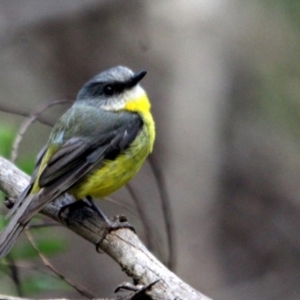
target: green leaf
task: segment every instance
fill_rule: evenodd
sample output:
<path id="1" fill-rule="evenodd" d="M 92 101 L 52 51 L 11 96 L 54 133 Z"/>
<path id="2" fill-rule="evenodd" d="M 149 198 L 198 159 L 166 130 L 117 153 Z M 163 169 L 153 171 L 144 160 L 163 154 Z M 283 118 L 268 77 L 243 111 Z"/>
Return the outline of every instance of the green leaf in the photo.
<path id="1" fill-rule="evenodd" d="M 35 164 L 35 158 L 25 158 L 27 159 L 22 159 L 18 164 L 19 168 L 23 171 L 28 174 L 32 174 Z"/>
<path id="2" fill-rule="evenodd" d="M 67 248 L 66 241 L 65 243 L 65 238 L 63 238 L 59 236 L 58 236 L 53 239 L 53 237 L 38 242 L 38 247 L 42 253 L 49 256 L 52 255 L 52 256 L 62 252 L 66 250 Z"/>
<path id="3" fill-rule="evenodd" d="M 70 286 L 66 283 L 60 279 L 57 279 L 46 274 L 41 274 L 39 273 L 38 275 L 34 275 L 29 277 L 29 278 L 24 279 L 24 280 L 22 284 L 23 290 L 26 294 L 26 295 L 35 294 L 39 292 L 43 292 L 53 290 L 55 291 L 60 290 L 69 290 Z"/>
<path id="4" fill-rule="evenodd" d="M 7 159 L 10 155 L 11 150 L 16 133 L 15 134 L 15 129 L 5 126 L 7 125 L 0 124 L 0 155 L 6 157 Z"/>
<path id="5" fill-rule="evenodd" d="M 0 230 L 1 230 L 7 225 L 8 221 L 5 217 L 5 215 L 0 215 Z"/>
<path id="6" fill-rule="evenodd" d="M 9 158 L 10 157 L 13 144 L 16 134 L 15 129 L 11 127 L 9 127 L 0 123 L 0 155 L 4 157 Z M 28 174 L 31 174 L 33 170 L 35 163 L 35 157 L 32 157 L 28 158 L 23 158 L 18 164 L 18 165 L 22 170 Z"/>
<path id="7" fill-rule="evenodd" d="M 36 236 L 35 243 L 36 241 L 37 246 L 41 253 L 47 256 L 53 256 L 63 252 L 67 249 L 67 246 L 64 238 L 57 234 L 54 238 L 52 232 L 50 231 L 54 229 L 50 227 L 51 228 L 47 228 L 33 229 L 39 231 Z M 29 242 L 28 242 L 17 245 L 19 246 L 12 248 L 11 254 L 16 260 L 18 259 L 29 260 L 34 259 L 38 257 L 38 255 L 36 251 Z M 37 237 L 41 237 L 42 235 L 42 239 Z"/>

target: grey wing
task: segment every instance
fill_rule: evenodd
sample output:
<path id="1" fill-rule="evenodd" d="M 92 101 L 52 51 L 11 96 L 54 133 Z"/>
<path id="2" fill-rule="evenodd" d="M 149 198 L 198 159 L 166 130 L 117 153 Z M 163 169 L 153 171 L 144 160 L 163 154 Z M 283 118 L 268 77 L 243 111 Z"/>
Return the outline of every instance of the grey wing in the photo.
<path id="1" fill-rule="evenodd" d="M 56 198 L 86 178 L 86 175 L 92 171 L 101 167 L 105 159 L 113 159 L 128 147 L 136 137 L 143 126 L 143 122 L 139 115 L 135 114 L 129 114 L 129 118 L 114 128 L 100 134 L 95 138 L 91 139 L 84 137 L 74 137 L 67 141 L 52 157 L 49 161 L 46 167 L 40 176 L 39 183 L 41 190 L 32 200 L 30 204 L 20 219 L 21 224 L 29 221 L 32 216 L 49 202 Z"/>
<path id="2" fill-rule="evenodd" d="M 4 257 L 7 254 L 22 231 L 26 224 L 20 223 L 19 221 L 22 216 L 30 204 L 34 196 L 33 195 L 29 195 L 36 177 L 41 161 L 43 157 L 46 152 L 48 144 L 46 144 L 39 153 L 37 157 L 35 169 L 32 176 L 29 184 L 26 188 L 22 193 L 15 203 L 13 207 L 9 212 L 6 217 L 10 217 L 13 214 L 15 214 L 9 223 L 1 233 L 0 238 L 0 259 Z"/>
<path id="3" fill-rule="evenodd" d="M 37 156 L 36 161 L 35 168 L 31 177 L 30 182 L 23 192 L 22 192 L 20 196 L 14 204 L 14 205 L 7 214 L 6 217 L 7 218 L 14 214 L 19 207 L 27 196 L 29 195 L 34 183 L 39 168 L 44 155 L 45 155 L 46 152 L 48 147 L 48 142 L 40 151 Z"/>
<path id="4" fill-rule="evenodd" d="M 14 214 L 8 225 L 0 234 L 0 258 L 4 257 L 9 251 L 19 235 L 35 213 L 42 209 L 45 205 L 67 191 L 69 188 L 83 180 L 88 173 L 96 168 L 100 168 L 105 159 L 113 159 L 128 147 L 137 136 L 143 125 L 142 119 L 136 114 L 128 114 L 125 121 L 105 132 L 99 134 L 96 138 L 91 140 L 85 137 L 77 137 L 67 140 L 57 152 L 52 156 L 39 179 L 40 192 L 32 195 L 30 193 L 41 161 L 46 151 L 39 157 L 34 174 L 30 183 L 17 201 L 13 210 Z"/>

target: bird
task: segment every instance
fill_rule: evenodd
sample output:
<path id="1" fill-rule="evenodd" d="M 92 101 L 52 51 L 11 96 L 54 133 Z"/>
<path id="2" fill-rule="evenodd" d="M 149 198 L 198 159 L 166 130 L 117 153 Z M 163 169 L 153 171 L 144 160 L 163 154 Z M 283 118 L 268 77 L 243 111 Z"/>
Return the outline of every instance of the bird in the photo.
<path id="1" fill-rule="evenodd" d="M 148 156 L 152 152 L 155 139 L 155 123 L 151 111 L 151 104 L 145 91 L 140 84 L 147 71 L 134 72 L 125 66 L 116 66 L 100 73 L 84 84 L 78 93 L 76 99 L 71 107 L 55 124 L 50 134 L 48 141 L 38 157 L 30 182 L 7 215 L 12 218 L 0 234 L 0 259 L 7 255 L 24 228 L 35 214 L 41 210 L 49 203 L 64 193 L 70 194 L 77 200 L 100 198 L 108 196 L 123 186 L 135 176 Z"/>

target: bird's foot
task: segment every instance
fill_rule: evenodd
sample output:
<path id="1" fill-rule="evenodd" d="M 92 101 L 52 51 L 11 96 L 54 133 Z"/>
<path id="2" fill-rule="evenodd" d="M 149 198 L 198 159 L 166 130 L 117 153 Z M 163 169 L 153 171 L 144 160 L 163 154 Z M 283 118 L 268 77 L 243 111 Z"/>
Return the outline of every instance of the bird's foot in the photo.
<path id="1" fill-rule="evenodd" d="M 146 299 L 148 299 L 147 296 L 146 292 L 150 290 L 155 284 L 159 282 L 159 280 L 157 280 L 145 286 L 143 285 L 135 285 L 131 283 L 125 282 L 118 286 L 114 292 L 117 293 L 123 291 L 130 291 L 134 292 L 130 297 L 131 300 Z"/>
<path id="2" fill-rule="evenodd" d="M 71 216 L 73 216 L 78 213 L 78 214 L 82 214 L 83 210 L 89 208 L 90 208 L 89 204 L 82 200 L 79 200 L 66 205 L 65 205 L 59 209 L 58 216 L 60 220 L 64 222 L 68 225 L 70 225 L 70 224 L 69 220 Z"/>
<path id="3" fill-rule="evenodd" d="M 11 209 L 14 205 L 16 199 L 6 196 L 5 195 L 4 205 L 9 209 Z"/>
<path id="4" fill-rule="evenodd" d="M 112 219 L 109 219 L 100 209 L 94 202 L 92 198 L 93 197 L 87 196 L 86 199 L 87 200 L 89 204 L 91 209 L 92 209 L 96 212 L 103 222 L 105 227 L 105 234 L 102 235 L 100 239 L 97 243 L 96 246 L 96 250 L 101 253 L 100 247 L 101 249 L 101 244 L 107 235 L 108 234 L 113 231 L 125 228 L 132 230 L 134 233 L 136 232 L 134 228 L 131 224 L 129 224 L 128 220 L 125 216 L 121 215 L 114 216 Z"/>
<path id="5" fill-rule="evenodd" d="M 130 225 L 126 216 L 120 215 L 115 216 L 111 219 L 108 218 L 94 202 L 90 196 L 85 197 L 90 205 L 90 209 L 91 207 L 98 215 L 107 226 L 107 228 L 109 232 L 123 228 L 126 228 L 132 230 L 134 233 L 135 231 L 134 227 L 131 224 Z"/>
<path id="6" fill-rule="evenodd" d="M 105 234 L 101 236 L 100 240 L 97 242 L 96 247 L 97 252 L 100 252 L 101 254 L 101 245 L 106 236 L 113 231 L 115 231 L 121 229 L 129 229 L 135 233 L 136 232 L 134 228 L 128 221 L 126 217 L 122 215 L 117 215 L 110 219 L 106 217 L 105 222 L 105 229 L 106 233 Z"/>
<path id="7" fill-rule="evenodd" d="M 115 215 L 110 221 L 109 219 L 110 225 L 110 232 L 115 230 L 122 229 L 129 229 L 135 233 L 136 233 L 135 229 L 128 221 L 127 217 L 123 215 Z"/>
<path id="8" fill-rule="evenodd" d="M 135 231 L 134 227 L 130 224 L 125 216 L 121 215 L 116 216 L 111 219 L 107 217 L 93 201 L 91 197 L 87 196 L 85 200 L 79 200 L 66 205 L 61 208 L 58 214 L 60 220 L 70 226 L 73 218 L 81 220 L 84 220 L 94 214 L 98 215 L 102 222 L 101 226 L 101 236 L 100 240 L 96 243 L 96 250 L 100 253 L 101 244 L 105 238 L 110 232 L 120 229 L 126 228 L 132 230 L 134 233 Z"/>

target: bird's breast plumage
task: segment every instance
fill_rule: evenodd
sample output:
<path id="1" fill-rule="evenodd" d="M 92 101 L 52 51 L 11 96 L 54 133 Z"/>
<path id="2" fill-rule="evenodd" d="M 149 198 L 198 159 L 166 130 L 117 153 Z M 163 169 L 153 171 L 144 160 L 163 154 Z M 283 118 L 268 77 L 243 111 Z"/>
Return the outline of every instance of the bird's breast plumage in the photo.
<path id="1" fill-rule="evenodd" d="M 77 199 L 81 199 L 89 195 L 96 198 L 102 198 L 112 193 L 120 188 L 133 178 L 140 169 L 145 160 L 152 150 L 155 137 L 154 130 L 154 123 L 151 115 L 143 118 L 143 126 L 135 139 L 124 152 L 120 154 L 116 159 L 110 160 L 104 160 L 103 166 L 96 170 L 86 178 L 86 180 L 79 185 L 73 188 L 71 192 Z"/>
<path id="2" fill-rule="evenodd" d="M 95 168 L 81 180 L 69 189 L 69 192 L 74 195 L 76 199 L 81 199 L 89 195 L 96 198 L 104 197 L 112 193 L 120 188 L 136 175 L 147 157 L 152 151 L 155 138 L 155 125 L 150 110 L 150 104 L 145 94 L 139 97 L 134 99 L 124 111 L 104 111 L 98 108 L 84 104 L 76 104 L 65 113 L 55 126 L 50 137 L 50 140 L 46 161 L 58 151 L 72 138 L 76 137 L 81 138 L 87 142 L 92 144 L 103 135 L 103 138 L 112 132 L 121 130 L 120 135 L 127 126 L 139 127 L 136 137 L 121 151 L 114 155 L 103 159 L 97 168 Z M 41 168 L 38 177 L 43 172 Z M 38 190 L 37 183 L 34 190 Z M 43 169 L 47 164 L 42 164 Z M 124 130 L 125 136 L 127 130 Z"/>

